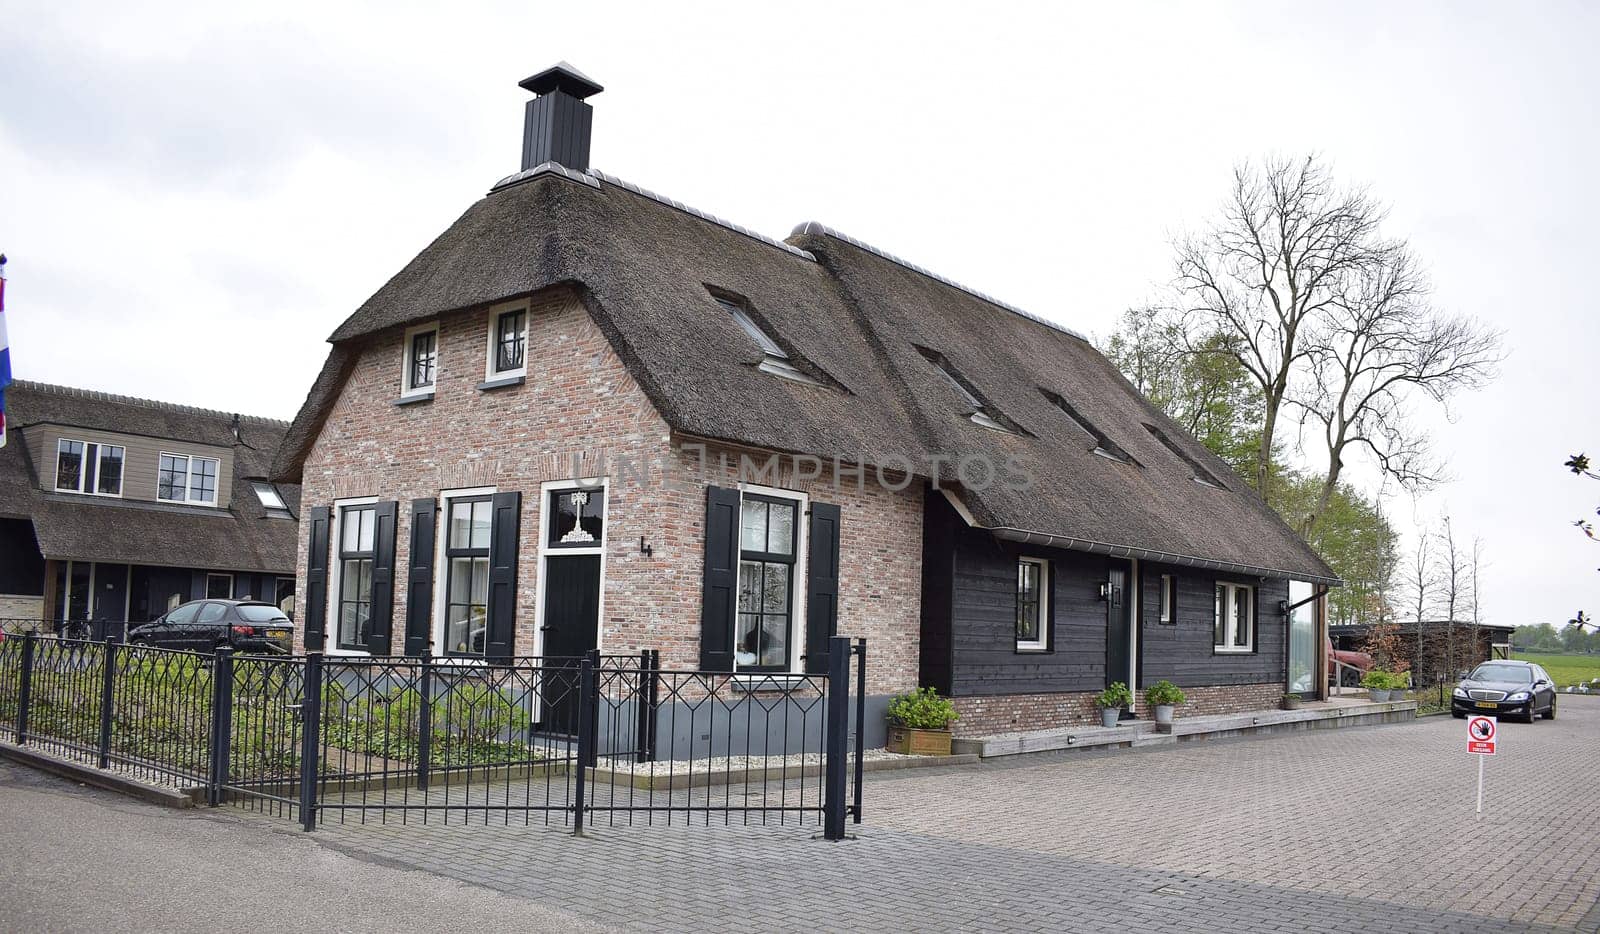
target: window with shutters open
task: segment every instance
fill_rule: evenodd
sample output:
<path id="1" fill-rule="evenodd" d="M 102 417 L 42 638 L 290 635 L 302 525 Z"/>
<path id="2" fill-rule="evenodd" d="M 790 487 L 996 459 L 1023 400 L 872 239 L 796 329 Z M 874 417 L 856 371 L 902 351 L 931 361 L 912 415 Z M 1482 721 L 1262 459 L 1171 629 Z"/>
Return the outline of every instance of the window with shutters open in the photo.
<path id="1" fill-rule="evenodd" d="M 331 553 L 328 565 L 328 650 L 334 654 L 367 652 L 370 632 L 373 587 L 372 582 L 376 526 L 375 517 L 376 497 L 336 501 L 332 511 L 329 534 Z"/>

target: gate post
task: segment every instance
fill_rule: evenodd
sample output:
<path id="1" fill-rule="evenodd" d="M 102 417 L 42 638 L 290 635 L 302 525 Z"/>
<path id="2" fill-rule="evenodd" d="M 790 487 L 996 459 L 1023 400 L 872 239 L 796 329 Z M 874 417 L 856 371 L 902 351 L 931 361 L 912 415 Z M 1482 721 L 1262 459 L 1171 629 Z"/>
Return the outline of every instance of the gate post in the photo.
<path id="1" fill-rule="evenodd" d="M 829 642 L 825 735 L 824 824 L 824 839 L 841 841 L 845 836 L 847 732 L 850 688 L 849 681 L 850 642 L 848 638 L 835 636 Z"/>
<path id="2" fill-rule="evenodd" d="M 103 655 L 98 752 L 98 768 L 103 769 L 108 768 L 112 733 L 112 721 L 114 713 L 114 690 L 117 653 L 117 643 L 108 637 L 103 643 Z"/>
<path id="3" fill-rule="evenodd" d="M 585 814 L 587 773 L 594 750 L 594 719 L 597 705 L 592 697 L 597 688 L 596 674 L 592 655 L 587 654 L 581 659 L 578 692 L 578 733 L 576 754 L 574 762 L 574 780 L 572 804 L 575 835 L 582 836 Z"/>
<path id="4" fill-rule="evenodd" d="M 430 654 L 422 658 L 420 672 L 417 754 L 418 758 L 416 779 L 418 791 L 427 791 L 429 787 L 431 763 L 433 668 L 431 650 Z"/>
<path id="5" fill-rule="evenodd" d="M 299 804 L 302 827 L 307 832 L 314 830 L 316 825 L 316 783 L 319 775 L 320 729 L 323 676 L 323 654 L 311 653 L 306 656 L 303 684 L 303 697 L 300 712 L 303 719 L 301 739 Z"/>
<path id="6" fill-rule="evenodd" d="M 635 721 L 634 755 L 637 762 L 651 761 L 648 757 L 648 735 L 650 711 L 648 701 L 648 682 L 651 653 L 649 649 L 641 649 L 639 653 L 639 664 L 638 677 L 633 691 L 635 707 Z"/>
<path id="7" fill-rule="evenodd" d="M 644 695 L 642 699 L 646 706 L 644 757 L 642 761 L 649 762 L 657 761 L 658 728 L 660 701 L 660 650 L 650 650 L 648 668 L 645 675 Z"/>
<path id="8" fill-rule="evenodd" d="M 32 680 L 36 648 L 36 633 L 30 629 L 23 637 L 18 703 L 15 740 L 19 746 L 26 743 L 31 697 Z"/>
<path id="9" fill-rule="evenodd" d="M 231 765 L 232 702 L 233 696 L 233 647 L 224 645 L 216 648 L 212 670 L 212 694 L 211 703 L 209 780 L 207 790 L 207 803 L 211 806 L 219 805 L 223 799 L 223 786 L 228 782 Z"/>
<path id="10" fill-rule="evenodd" d="M 856 685 L 855 750 L 853 798 L 851 810 L 852 823 L 861 824 L 863 795 L 865 707 L 866 693 L 866 670 L 867 652 L 866 639 L 862 637 L 856 640 L 855 653 L 857 660 Z"/>

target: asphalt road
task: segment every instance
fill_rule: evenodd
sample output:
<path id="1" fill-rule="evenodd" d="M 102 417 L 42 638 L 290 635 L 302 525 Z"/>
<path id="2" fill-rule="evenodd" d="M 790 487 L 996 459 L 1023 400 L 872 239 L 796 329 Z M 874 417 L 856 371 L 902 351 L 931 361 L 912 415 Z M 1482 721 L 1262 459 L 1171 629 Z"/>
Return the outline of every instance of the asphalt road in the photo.
<path id="1" fill-rule="evenodd" d="M 0 761 L 0 932 L 200 931 L 247 930 L 252 932 L 365 931 L 587 931 L 604 929 L 542 904 L 440 876 L 400 867 L 377 857 L 357 858 L 324 846 L 286 825 L 281 829 L 219 809 L 205 814 L 166 810 Z"/>

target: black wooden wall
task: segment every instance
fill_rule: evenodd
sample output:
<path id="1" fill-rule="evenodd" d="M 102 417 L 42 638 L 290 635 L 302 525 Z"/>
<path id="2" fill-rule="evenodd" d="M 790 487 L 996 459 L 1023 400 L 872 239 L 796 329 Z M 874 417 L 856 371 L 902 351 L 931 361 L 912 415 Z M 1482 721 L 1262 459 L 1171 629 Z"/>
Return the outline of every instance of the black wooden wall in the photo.
<path id="1" fill-rule="evenodd" d="M 1086 553 L 1019 545 L 967 526 L 936 490 L 925 498 L 920 682 L 954 696 L 1097 691 L 1105 686 L 1106 604 L 1098 595 L 1113 559 Z M 1288 582 L 1141 562 L 1140 687 L 1164 679 L 1188 686 L 1283 682 L 1286 625 L 1276 607 L 1288 595 Z M 1049 652 L 1018 652 L 1015 647 L 1015 601 L 1016 559 L 1021 556 L 1044 557 L 1051 562 Z M 1256 649 L 1248 654 L 1222 654 L 1213 651 L 1214 590 L 1218 579 L 1256 586 Z M 1159 623 L 1159 580 L 1164 572 L 1178 578 L 1178 613 L 1173 626 Z"/>

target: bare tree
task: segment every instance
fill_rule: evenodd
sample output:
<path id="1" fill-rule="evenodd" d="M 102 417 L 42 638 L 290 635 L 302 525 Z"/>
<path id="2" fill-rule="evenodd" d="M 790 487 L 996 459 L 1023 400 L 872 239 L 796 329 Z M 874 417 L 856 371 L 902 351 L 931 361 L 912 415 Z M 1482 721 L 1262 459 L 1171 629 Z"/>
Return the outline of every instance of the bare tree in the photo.
<path id="1" fill-rule="evenodd" d="M 1416 637 L 1416 648 L 1412 669 L 1417 678 L 1425 669 L 1431 681 L 1438 666 L 1427 650 L 1425 621 L 1434 604 L 1439 586 L 1438 570 L 1432 552 L 1433 532 L 1426 528 L 1420 528 L 1416 545 L 1404 568 L 1403 589 L 1412 602 L 1412 613 Z"/>
<path id="2" fill-rule="evenodd" d="M 1447 678 L 1454 679 L 1458 672 L 1455 633 L 1458 609 L 1465 604 L 1467 597 L 1466 589 L 1470 573 L 1468 556 L 1458 543 L 1450 517 L 1446 515 L 1442 519 L 1440 529 L 1437 535 L 1442 551 L 1440 557 L 1439 578 L 1446 615 L 1447 634 L 1446 663 Z"/>
<path id="3" fill-rule="evenodd" d="M 1383 213 L 1364 190 L 1336 188 L 1328 170 L 1314 154 L 1297 160 L 1269 158 L 1260 165 L 1244 164 L 1236 168 L 1233 187 L 1219 221 L 1205 234 L 1178 243 L 1177 281 L 1187 333 L 1206 337 L 1221 332 L 1229 338 L 1225 346 L 1246 370 L 1262 395 L 1263 427 L 1254 466 L 1256 490 L 1270 502 L 1269 480 L 1277 428 L 1296 372 L 1312 348 L 1319 319 L 1345 295 L 1350 278 L 1372 263 L 1372 242 Z"/>
<path id="4" fill-rule="evenodd" d="M 1474 536 L 1470 557 L 1470 577 L 1473 653 L 1475 658 L 1481 649 L 1481 633 L 1482 605 L 1480 585 L 1480 575 L 1484 565 L 1483 554 L 1484 549 L 1481 537 Z"/>
<path id="5" fill-rule="evenodd" d="M 1347 276 L 1337 299 L 1323 307 L 1322 326 L 1307 355 L 1311 378 L 1293 398 L 1310 420 L 1320 426 L 1327 462 L 1322 491 L 1312 512 L 1302 520 L 1302 533 L 1309 536 L 1325 513 L 1352 450 L 1369 454 L 1380 471 L 1414 493 L 1440 479 L 1437 466 L 1429 462 L 1427 437 L 1407 424 L 1408 402 L 1417 394 L 1443 405 L 1457 392 L 1478 387 L 1493 377 L 1500 358 L 1500 335 L 1465 318 L 1440 315 L 1427 304 L 1430 286 L 1412 252 L 1402 241 L 1373 244 L 1366 265 Z"/>

